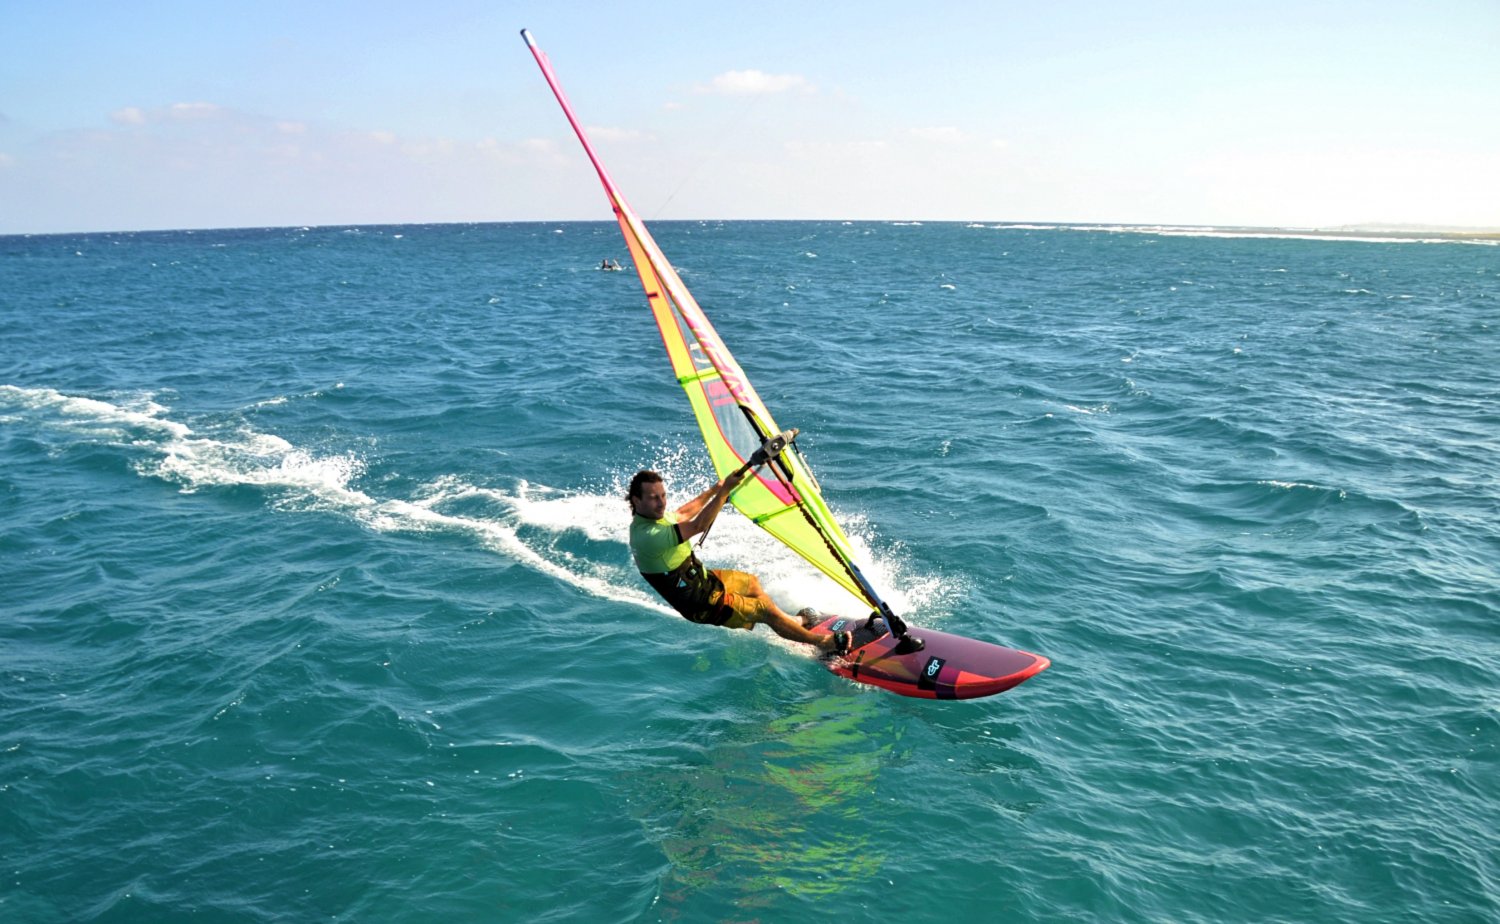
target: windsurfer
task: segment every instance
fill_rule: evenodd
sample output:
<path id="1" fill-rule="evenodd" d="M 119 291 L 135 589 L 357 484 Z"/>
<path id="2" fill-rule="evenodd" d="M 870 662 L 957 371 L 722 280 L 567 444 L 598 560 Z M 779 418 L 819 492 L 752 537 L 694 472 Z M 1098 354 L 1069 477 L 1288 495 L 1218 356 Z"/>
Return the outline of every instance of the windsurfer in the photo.
<path id="1" fill-rule="evenodd" d="M 827 636 L 816 635 L 776 605 L 755 575 L 733 570 L 706 570 L 693 552 L 688 540 L 708 530 L 730 495 L 747 475 L 746 469 L 735 472 L 672 512 L 667 511 L 666 485 L 659 473 L 643 469 L 632 478 L 627 498 L 633 514 L 630 532 L 630 545 L 634 561 L 648 583 L 685 618 L 695 623 L 750 630 L 759 622 L 768 625 L 778 636 L 837 653 L 847 652 L 850 642 L 848 632 Z"/>

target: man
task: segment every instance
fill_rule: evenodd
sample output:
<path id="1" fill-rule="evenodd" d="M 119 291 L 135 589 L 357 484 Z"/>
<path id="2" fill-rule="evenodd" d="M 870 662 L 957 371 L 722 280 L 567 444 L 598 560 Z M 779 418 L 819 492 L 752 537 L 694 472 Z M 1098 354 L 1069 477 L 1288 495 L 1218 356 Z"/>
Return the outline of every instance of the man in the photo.
<path id="1" fill-rule="evenodd" d="M 666 486 L 658 472 L 643 469 L 632 478 L 627 496 L 633 515 L 630 531 L 630 546 L 635 563 L 645 579 L 676 610 L 691 622 L 748 630 L 762 622 L 783 638 L 814 646 L 831 653 L 846 653 L 850 643 L 848 632 L 829 636 L 814 635 L 798 620 L 779 608 L 752 574 L 730 570 L 707 571 L 693 552 L 688 540 L 708 530 L 732 492 L 745 478 L 748 470 L 737 471 L 669 514 L 667 510 Z"/>

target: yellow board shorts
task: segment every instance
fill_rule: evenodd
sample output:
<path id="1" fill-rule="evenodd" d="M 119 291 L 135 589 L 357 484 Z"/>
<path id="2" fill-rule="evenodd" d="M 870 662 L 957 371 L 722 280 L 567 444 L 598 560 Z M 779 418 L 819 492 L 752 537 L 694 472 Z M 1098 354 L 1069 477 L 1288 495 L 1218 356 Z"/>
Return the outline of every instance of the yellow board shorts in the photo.
<path id="1" fill-rule="evenodd" d="M 710 597 L 710 611 L 717 616 L 728 610 L 730 614 L 720 623 L 724 628 L 752 630 L 761 613 L 760 603 L 748 593 L 758 582 L 754 576 L 744 572 L 732 570 L 714 570 L 710 572 L 723 584 L 723 591 L 717 597 Z"/>

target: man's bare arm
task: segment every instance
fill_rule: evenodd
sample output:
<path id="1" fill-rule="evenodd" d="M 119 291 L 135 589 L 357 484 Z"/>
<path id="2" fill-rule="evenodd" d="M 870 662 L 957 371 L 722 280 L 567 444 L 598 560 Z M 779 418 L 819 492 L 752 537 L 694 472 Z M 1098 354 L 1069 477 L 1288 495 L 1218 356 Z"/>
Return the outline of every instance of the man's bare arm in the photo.
<path id="1" fill-rule="evenodd" d="M 742 469 L 729 476 L 678 509 L 679 520 L 677 526 L 679 534 L 684 541 L 707 530 L 722 509 L 730 494 L 744 479 L 746 471 Z"/>

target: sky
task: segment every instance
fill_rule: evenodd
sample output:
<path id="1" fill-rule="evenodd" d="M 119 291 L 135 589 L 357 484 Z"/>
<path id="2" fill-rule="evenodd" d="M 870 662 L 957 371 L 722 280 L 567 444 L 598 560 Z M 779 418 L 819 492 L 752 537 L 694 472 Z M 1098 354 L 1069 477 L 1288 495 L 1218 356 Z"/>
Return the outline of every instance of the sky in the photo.
<path id="1" fill-rule="evenodd" d="M 518 33 L 527 27 L 547 54 L 615 180 L 647 219 L 845 219 L 1320 227 L 1375 225 L 1500 229 L 1500 0 L 1237 0 L 1056 0 L 916 0 L 596 3 L 577 0 L 450 2 L 0 0 L 0 234 L 425 222 L 608 220 L 612 216 L 597 181 Z"/>

